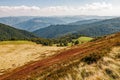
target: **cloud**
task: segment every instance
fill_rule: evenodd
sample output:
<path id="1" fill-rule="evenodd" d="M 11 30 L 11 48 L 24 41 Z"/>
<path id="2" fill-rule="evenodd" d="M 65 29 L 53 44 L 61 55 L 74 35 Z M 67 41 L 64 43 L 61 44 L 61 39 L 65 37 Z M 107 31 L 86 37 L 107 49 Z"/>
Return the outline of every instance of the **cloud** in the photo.
<path id="1" fill-rule="evenodd" d="M 113 5 L 108 3 L 102 2 L 104 3 L 98 3 L 86 4 L 83 6 L 75 6 L 77 7 L 73 6 L 58 6 L 46 7 L 40 8 L 42 7 L 32 6 L 24 6 L 26 5 L 18 6 L 0 6 L 0 16 L 45 16 L 60 15 L 108 15 L 108 13 L 106 12 L 108 12 L 112 11 L 114 7 L 113 6 Z M 109 13 L 109 15 L 113 15 L 111 14 Z M 105 11 L 106 13 L 104 13 Z"/>

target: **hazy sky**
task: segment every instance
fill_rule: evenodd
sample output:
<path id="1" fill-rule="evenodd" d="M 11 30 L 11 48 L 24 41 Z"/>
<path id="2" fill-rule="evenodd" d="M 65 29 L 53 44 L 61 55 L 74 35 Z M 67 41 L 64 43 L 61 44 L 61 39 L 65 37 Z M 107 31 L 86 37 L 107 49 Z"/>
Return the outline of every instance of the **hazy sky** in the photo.
<path id="1" fill-rule="evenodd" d="M 58 15 L 56 16 L 67 15 L 92 15 L 109 16 L 120 16 L 120 0 L 0 0 L 0 17 L 7 16 L 51 16 Z"/>

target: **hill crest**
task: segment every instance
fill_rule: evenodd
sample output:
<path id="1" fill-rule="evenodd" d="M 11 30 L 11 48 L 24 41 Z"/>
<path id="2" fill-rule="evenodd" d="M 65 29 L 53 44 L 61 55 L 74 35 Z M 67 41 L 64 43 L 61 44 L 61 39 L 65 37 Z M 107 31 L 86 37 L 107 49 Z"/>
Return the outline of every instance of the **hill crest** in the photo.
<path id="1" fill-rule="evenodd" d="M 24 30 L 20 30 L 7 25 L 0 23 L 0 40 L 5 40 L 16 39 L 20 40 L 18 39 L 24 39 L 35 38 L 36 36 L 31 33 Z"/>

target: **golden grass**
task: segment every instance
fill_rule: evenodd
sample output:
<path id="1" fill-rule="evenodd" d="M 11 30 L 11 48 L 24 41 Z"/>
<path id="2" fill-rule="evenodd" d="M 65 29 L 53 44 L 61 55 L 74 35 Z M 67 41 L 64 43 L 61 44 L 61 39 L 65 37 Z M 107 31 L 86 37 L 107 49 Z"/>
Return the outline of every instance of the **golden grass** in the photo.
<path id="1" fill-rule="evenodd" d="M 104 37 L 93 42 L 86 43 L 81 45 L 79 45 L 72 47 L 72 49 L 65 51 L 60 54 L 35 63 L 32 63 L 17 69 L 12 72 L 2 76 L 1 79 L 7 79 L 14 80 L 18 79 L 23 80 L 60 80 L 104 80 L 120 80 L 120 67 L 119 69 L 120 63 L 119 55 L 120 49 L 120 33 L 117 33 L 119 34 L 112 35 L 105 37 Z M 89 60 L 89 59 L 93 61 L 91 62 L 85 62 Z M 82 59 L 86 58 L 87 56 L 87 60 L 83 60 L 82 62 Z M 90 55 L 91 54 L 95 53 L 94 54 L 96 55 Z M 101 54 L 105 54 L 106 55 L 101 55 Z M 97 55 L 98 53 L 99 55 L 98 57 Z M 116 49 L 117 48 L 119 49 Z M 29 70 L 26 70 L 27 69 Z M 22 75 L 19 75 L 20 74 Z"/>
<path id="2" fill-rule="evenodd" d="M 26 41 L 22 40 L 24 41 L 20 40 L 22 41 L 2 41 L 1 40 L 0 45 L 13 44 L 19 45 L 20 44 L 37 44 L 30 41 Z"/>
<path id="3" fill-rule="evenodd" d="M 35 61 L 46 58 L 55 54 L 59 52 L 58 51 L 65 48 L 66 47 L 54 47 L 44 46 L 38 45 L 34 43 L 26 41 L 2 41 L 4 42 L 0 42 L 0 75 L 16 68 L 28 63 L 32 61 Z"/>

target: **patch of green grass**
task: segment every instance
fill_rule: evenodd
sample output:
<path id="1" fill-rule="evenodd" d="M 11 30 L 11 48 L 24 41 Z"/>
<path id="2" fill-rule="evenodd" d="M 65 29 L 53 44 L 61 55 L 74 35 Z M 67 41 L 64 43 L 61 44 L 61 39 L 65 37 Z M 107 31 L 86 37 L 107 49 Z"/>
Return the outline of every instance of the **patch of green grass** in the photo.
<path id="1" fill-rule="evenodd" d="M 72 43 L 68 43 L 68 46 L 70 46 L 74 45 L 75 42 L 76 41 L 78 40 L 79 42 L 79 44 L 85 43 L 90 41 L 94 39 L 91 37 L 80 37 L 77 39 L 73 39 L 73 41 L 74 43 L 70 42 Z"/>
<path id="2" fill-rule="evenodd" d="M 16 45 L 21 44 L 36 44 L 30 41 L 2 41 L 1 40 L 0 45 L 11 44 L 18 44 Z"/>
<path id="3" fill-rule="evenodd" d="M 67 42 L 67 45 L 66 46 L 70 46 L 77 45 L 75 44 L 77 40 L 79 43 L 77 44 L 80 44 L 88 42 L 94 39 L 91 37 L 86 37 L 82 36 L 84 37 L 80 37 L 77 39 L 72 39 L 72 41 L 71 42 Z M 56 44 L 58 43 L 54 44 L 56 43 L 52 44 L 52 46 L 60 46 L 60 43 Z M 61 44 L 64 46 L 65 46 L 64 43 Z"/>
<path id="4" fill-rule="evenodd" d="M 80 42 L 87 42 L 92 40 L 94 38 L 88 37 L 81 37 L 77 39 L 72 40 L 74 41 L 78 40 Z"/>
<path id="5" fill-rule="evenodd" d="M 72 46 L 72 43 L 68 43 L 68 46 Z"/>
<path id="6" fill-rule="evenodd" d="M 75 42 L 76 41 L 78 40 L 79 42 L 79 44 L 85 43 L 90 41 L 94 39 L 90 37 L 79 37 L 78 39 L 74 39 L 72 40 L 74 43 L 70 42 L 72 43 L 68 43 L 68 46 L 70 46 L 74 45 Z"/>

